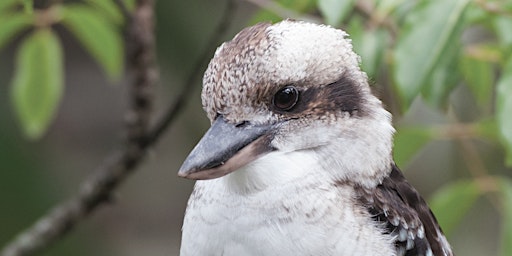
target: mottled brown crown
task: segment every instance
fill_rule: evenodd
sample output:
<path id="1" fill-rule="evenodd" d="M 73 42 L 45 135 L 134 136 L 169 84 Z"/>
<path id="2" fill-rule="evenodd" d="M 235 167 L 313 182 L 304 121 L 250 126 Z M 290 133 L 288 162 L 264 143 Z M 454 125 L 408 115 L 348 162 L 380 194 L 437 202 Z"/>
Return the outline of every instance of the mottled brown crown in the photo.
<path id="1" fill-rule="evenodd" d="M 304 92 L 309 91 L 311 96 L 316 89 L 324 88 L 337 82 L 351 83 L 344 88 L 354 93 L 345 99 L 353 102 L 361 100 L 361 93 L 369 93 L 366 75 L 359 69 L 359 57 L 352 51 L 352 47 L 346 33 L 328 26 L 288 20 L 273 25 L 266 23 L 261 23 L 243 30 L 230 41 L 226 42 L 218 48 L 205 73 L 203 84 L 202 103 L 211 121 L 218 115 L 222 115 L 231 122 L 236 123 L 248 120 L 257 123 L 267 122 L 271 119 L 280 118 L 270 108 L 272 97 L 278 90 L 288 85 L 294 85 Z M 325 103 L 329 103 L 329 90 L 316 90 L 327 95 L 321 100 Z M 320 103 L 311 101 L 311 109 L 321 109 Z M 340 106 L 330 106 L 335 109 Z M 332 95 L 338 95 L 337 91 Z"/>

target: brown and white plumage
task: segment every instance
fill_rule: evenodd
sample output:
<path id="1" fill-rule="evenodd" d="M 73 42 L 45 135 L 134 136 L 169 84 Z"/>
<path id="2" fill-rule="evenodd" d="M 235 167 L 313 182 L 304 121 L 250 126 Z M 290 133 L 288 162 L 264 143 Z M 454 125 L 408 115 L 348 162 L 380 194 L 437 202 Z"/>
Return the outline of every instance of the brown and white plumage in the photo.
<path id="1" fill-rule="evenodd" d="M 189 156 L 179 171 L 180 176 L 198 180 L 191 196 L 184 221 L 181 255 L 437 255 L 452 255 L 451 249 L 426 203 L 405 179 L 391 158 L 393 129 L 390 115 L 370 90 L 366 75 L 359 67 L 359 58 L 354 52 L 345 32 L 326 26 L 288 20 L 273 25 L 263 23 L 244 29 L 232 40 L 220 46 L 205 72 L 202 97 L 203 106 L 213 125 Z"/>

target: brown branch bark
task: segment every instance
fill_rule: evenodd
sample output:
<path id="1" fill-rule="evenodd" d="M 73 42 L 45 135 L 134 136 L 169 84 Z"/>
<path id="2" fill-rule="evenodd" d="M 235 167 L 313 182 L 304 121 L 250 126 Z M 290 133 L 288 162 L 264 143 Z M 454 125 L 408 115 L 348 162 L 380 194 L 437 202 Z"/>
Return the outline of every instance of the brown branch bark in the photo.
<path id="1" fill-rule="evenodd" d="M 357 12 L 370 23 L 372 27 L 382 27 L 388 30 L 391 36 L 393 43 L 394 44 L 398 35 L 398 28 L 394 21 L 388 17 L 379 17 L 375 9 L 374 3 L 371 1 L 356 1 L 354 8 L 356 12 Z"/>
<path id="2" fill-rule="evenodd" d="M 206 48 L 199 57 L 185 83 L 181 91 L 177 96 L 175 101 L 168 109 L 165 113 L 159 120 L 154 127 L 148 134 L 145 142 L 150 144 L 154 143 L 170 125 L 181 111 L 190 95 L 194 91 L 189 88 L 196 83 L 196 81 L 204 71 L 206 65 L 221 40 L 223 35 L 229 27 L 230 22 L 234 16 L 235 0 L 227 0 L 225 10 L 219 23 L 207 43 Z"/>
<path id="3" fill-rule="evenodd" d="M 67 233 L 80 221 L 90 213 L 98 206 L 108 201 L 113 191 L 118 185 L 141 161 L 145 155 L 144 148 L 145 134 L 148 128 L 152 99 L 152 90 L 158 78 L 158 72 L 155 65 L 154 54 L 155 47 L 154 42 L 154 0 L 138 0 L 134 12 L 128 17 L 127 26 L 128 30 L 127 37 L 128 70 L 133 76 L 130 97 L 130 106 L 127 112 L 126 122 L 127 126 L 127 137 L 125 149 L 112 155 L 96 170 L 92 176 L 83 183 L 77 195 L 51 211 L 48 215 L 43 217 L 30 228 L 17 237 L 14 241 L 6 246 L 2 252 L 2 256 L 30 255 L 41 250 Z"/>
<path id="4" fill-rule="evenodd" d="M 228 5 L 220 23 L 210 40 L 206 50 L 201 56 L 196 67 L 190 75 L 176 101 L 151 130 L 149 125 L 152 101 L 153 88 L 158 79 L 158 70 L 155 64 L 154 12 L 154 0 L 137 0 L 137 6 L 133 14 L 128 17 L 127 45 L 129 65 L 128 70 L 133 75 L 130 96 L 130 106 L 126 113 L 127 135 L 125 147 L 107 157 L 105 161 L 94 171 L 92 176 L 86 179 L 75 196 L 57 206 L 4 247 L 0 254 L 2 256 L 17 256 L 32 255 L 41 251 L 64 236 L 98 207 L 108 202 L 115 189 L 136 169 L 146 156 L 147 149 L 155 143 L 172 123 L 180 112 L 191 91 L 191 86 L 203 69 L 204 64 L 215 48 L 221 35 L 225 32 L 232 17 L 233 11 L 233 0 L 228 0 Z"/>

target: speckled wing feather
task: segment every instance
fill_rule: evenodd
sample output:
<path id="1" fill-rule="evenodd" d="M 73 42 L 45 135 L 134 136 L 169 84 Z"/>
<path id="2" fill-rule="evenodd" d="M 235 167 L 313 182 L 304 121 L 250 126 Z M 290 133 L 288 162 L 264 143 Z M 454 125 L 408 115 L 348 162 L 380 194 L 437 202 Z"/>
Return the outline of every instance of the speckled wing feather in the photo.
<path id="1" fill-rule="evenodd" d="M 372 215 L 374 220 L 384 225 L 385 232 L 396 237 L 395 243 L 397 251 L 397 255 L 414 256 L 422 255 L 427 256 L 431 255 L 438 256 L 453 256 L 450 245 L 449 245 L 436 219 L 425 201 L 419 194 L 407 181 L 397 166 L 393 164 L 390 175 L 383 180 L 374 190 L 361 189 L 360 200 Z"/>

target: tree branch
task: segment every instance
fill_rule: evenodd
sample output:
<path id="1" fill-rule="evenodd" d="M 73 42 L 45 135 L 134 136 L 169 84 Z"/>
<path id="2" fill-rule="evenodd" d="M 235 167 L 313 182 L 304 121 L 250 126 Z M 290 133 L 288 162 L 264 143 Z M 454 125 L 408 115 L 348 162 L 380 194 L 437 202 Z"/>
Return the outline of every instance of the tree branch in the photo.
<path id="1" fill-rule="evenodd" d="M 382 27 L 388 30 L 391 36 L 393 43 L 395 42 L 398 35 L 398 28 L 394 21 L 387 16 L 379 16 L 375 9 L 374 3 L 371 1 L 356 1 L 354 7 L 355 11 L 359 13 L 362 17 L 368 20 L 372 27 Z"/>
<path id="2" fill-rule="evenodd" d="M 132 81 L 130 97 L 130 106 L 127 112 L 126 122 L 127 126 L 127 138 L 124 150 L 114 154 L 88 179 L 82 185 L 78 194 L 63 204 L 58 206 L 47 215 L 43 217 L 30 228 L 20 235 L 1 252 L 3 256 L 29 255 L 41 250 L 57 240 L 71 230 L 76 224 L 90 213 L 98 206 L 107 201 L 116 187 L 141 161 L 145 154 L 143 143 L 148 126 L 152 100 L 151 93 L 158 78 L 158 72 L 155 65 L 154 54 L 155 47 L 154 42 L 154 0 L 138 0 L 134 11 L 127 21 L 128 28 L 127 43 L 129 64 L 128 68 L 129 72 L 134 74 Z"/>
<path id="3" fill-rule="evenodd" d="M 130 107 L 126 115 L 127 131 L 127 138 L 125 147 L 121 150 L 113 153 L 94 171 L 92 176 L 86 179 L 75 196 L 57 206 L 47 214 L 5 246 L 0 255 L 5 256 L 18 256 L 31 255 L 44 249 L 64 236 L 98 207 L 109 201 L 113 192 L 126 177 L 137 168 L 144 158 L 148 148 L 156 142 L 173 121 L 184 105 L 189 95 L 191 90 L 189 85 L 199 76 L 201 68 L 212 52 L 220 37 L 227 28 L 233 13 L 233 0 L 229 0 L 226 10 L 218 27 L 214 32 L 205 52 L 201 55 L 197 65 L 187 79 L 187 84 L 183 88 L 176 101 L 162 118 L 157 123 L 153 129 L 149 129 L 150 112 L 152 105 L 152 93 L 154 85 L 158 79 L 158 71 L 155 65 L 154 44 L 154 0 L 137 0 L 137 6 L 133 14 L 129 18 L 129 27 L 127 35 L 129 62 L 129 70 L 133 75 L 133 82 L 130 93 Z"/>
<path id="4" fill-rule="evenodd" d="M 175 119 L 182 109 L 193 90 L 190 89 L 190 85 L 195 84 L 195 81 L 202 73 L 213 52 L 214 52 L 226 31 L 229 27 L 229 23 L 233 17 L 235 6 L 235 0 L 227 0 L 227 1 L 224 13 L 217 27 L 208 41 L 206 45 L 206 48 L 199 57 L 190 74 L 187 78 L 181 91 L 176 98 L 175 102 L 173 103 L 149 133 L 146 139 L 146 143 L 152 144 L 156 141 Z"/>

